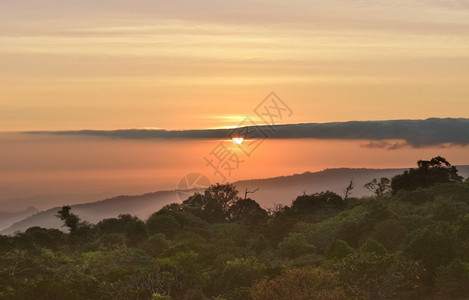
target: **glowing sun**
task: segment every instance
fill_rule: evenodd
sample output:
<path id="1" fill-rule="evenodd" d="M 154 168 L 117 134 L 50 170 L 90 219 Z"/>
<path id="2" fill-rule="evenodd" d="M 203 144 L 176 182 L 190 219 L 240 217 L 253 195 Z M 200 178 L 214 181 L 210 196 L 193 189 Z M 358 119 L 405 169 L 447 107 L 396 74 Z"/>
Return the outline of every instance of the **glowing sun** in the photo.
<path id="1" fill-rule="evenodd" d="M 232 140 L 234 143 L 239 145 L 239 144 L 243 143 L 244 139 L 241 137 L 234 137 L 236 138 L 232 138 Z"/>

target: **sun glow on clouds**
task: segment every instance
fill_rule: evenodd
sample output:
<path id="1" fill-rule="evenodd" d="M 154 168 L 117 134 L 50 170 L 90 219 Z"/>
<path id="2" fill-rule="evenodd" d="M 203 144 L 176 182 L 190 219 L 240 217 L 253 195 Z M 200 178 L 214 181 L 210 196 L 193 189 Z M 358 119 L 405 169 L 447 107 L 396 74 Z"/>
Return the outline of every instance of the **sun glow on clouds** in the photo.
<path id="1" fill-rule="evenodd" d="M 243 143 L 244 139 L 241 137 L 234 137 L 236 138 L 232 138 L 233 143 L 238 144 L 238 145 Z"/>

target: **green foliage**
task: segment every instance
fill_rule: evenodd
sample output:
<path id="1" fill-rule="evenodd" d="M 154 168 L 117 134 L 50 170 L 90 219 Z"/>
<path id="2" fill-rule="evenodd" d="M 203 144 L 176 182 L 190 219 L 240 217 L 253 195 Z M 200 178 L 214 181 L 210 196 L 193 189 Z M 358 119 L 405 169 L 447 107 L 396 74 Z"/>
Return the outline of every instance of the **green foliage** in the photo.
<path id="1" fill-rule="evenodd" d="M 61 248 L 66 239 L 66 234 L 59 230 L 55 229 L 47 229 L 39 227 L 31 227 L 25 231 L 24 235 L 27 239 L 31 240 L 34 244 L 40 247 L 45 248 L 52 250 L 57 250 Z"/>
<path id="2" fill-rule="evenodd" d="M 438 199 L 433 205 L 432 209 L 433 215 L 435 220 L 439 221 L 443 221 L 450 222 L 453 220 L 458 220 L 459 217 L 469 213 L 469 205 L 464 202 L 455 201 L 452 199 Z"/>
<path id="3" fill-rule="evenodd" d="M 469 294 L 469 264 L 463 262 L 459 259 L 455 259 L 449 264 L 445 266 L 440 267 L 436 276 L 436 282 L 435 287 L 438 295 L 447 299 L 461 299 L 467 297 Z"/>
<path id="4" fill-rule="evenodd" d="M 458 254 L 458 256 L 465 260 L 469 262 L 469 214 L 460 217 L 456 223 L 455 226 L 455 234 L 457 242 L 456 245 L 457 246 L 456 250 Z"/>
<path id="5" fill-rule="evenodd" d="M 158 257 L 161 253 L 169 247 L 169 242 L 166 238 L 164 234 L 155 234 L 148 238 L 143 247 L 146 252 L 150 255 L 154 257 Z"/>
<path id="6" fill-rule="evenodd" d="M 333 264 L 332 269 L 338 273 L 338 278 L 343 282 L 366 294 L 368 299 L 389 299 L 398 298 L 399 292 L 402 295 L 412 293 L 418 293 L 419 287 L 419 276 L 421 271 L 417 262 L 403 259 L 398 256 L 384 255 L 380 255 L 370 252 L 362 252 L 354 255 L 349 255 Z"/>
<path id="7" fill-rule="evenodd" d="M 263 209 L 260 206 L 257 202 L 253 200 L 248 198 L 249 199 L 241 199 L 237 201 L 229 207 L 228 212 L 228 219 L 231 221 L 242 221 L 248 223 L 246 224 L 254 225 L 258 223 L 267 219 L 267 212 Z"/>
<path id="8" fill-rule="evenodd" d="M 148 236 L 147 229 L 144 222 L 139 220 L 139 221 L 132 224 L 128 227 L 125 233 L 125 240 L 127 245 L 131 247 L 136 247 L 142 245 L 147 238 Z"/>
<path id="9" fill-rule="evenodd" d="M 103 243 L 110 244 L 119 244 L 120 241 L 117 234 L 124 234 L 125 239 L 125 243 L 131 247 L 135 247 L 141 245 L 146 239 L 148 235 L 145 223 L 136 217 L 128 214 L 121 214 L 117 218 L 113 218 L 105 219 L 99 222 L 96 226 L 99 231 L 104 234 L 107 234 L 106 239 Z"/>
<path id="10" fill-rule="evenodd" d="M 199 263 L 199 254 L 192 251 L 186 252 L 179 252 L 168 257 L 157 259 L 160 265 L 161 271 L 166 278 L 167 289 L 169 294 L 174 298 L 179 299 L 184 299 L 190 296 L 195 291 L 200 289 L 205 283 L 209 277 L 208 273 L 204 270 L 204 266 Z"/>
<path id="11" fill-rule="evenodd" d="M 266 299 L 275 300 L 293 299 L 298 300 L 331 299 L 364 299 L 364 295 L 357 291 L 352 289 L 338 279 L 337 275 L 333 272 L 319 268 L 306 267 L 306 268 L 291 269 L 287 270 L 282 274 L 272 279 L 264 279 L 256 283 L 251 289 L 251 296 L 253 300 L 262 300 Z"/>
<path id="12" fill-rule="evenodd" d="M 372 232 L 371 231 L 370 236 L 377 241 L 387 249 L 392 251 L 398 249 L 404 240 L 405 236 L 406 236 L 407 232 L 406 228 L 396 219 L 392 218 L 388 218 L 383 220 L 375 225 Z"/>
<path id="13" fill-rule="evenodd" d="M 426 271 L 423 278 L 428 286 L 433 286 L 433 281 L 437 268 L 448 263 L 455 258 L 454 248 L 451 240 L 447 233 L 438 230 L 438 228 L 424 227 L 425 228 L 418 229 L 412 232 L 407 236 L 404 249 L 404 253 L 411 258 L 421 262 Z"/>
<path id="14" fill-rule="evenodd" d="M 248 292 L 250 287 L 254 281 L 259 279 L 266 273 L 267 267 L 264 263 L 260 262 L 254 257 L 250 257 L 246 258 L 236 258 L 232 260 L 229 260 L 219 267 L 215 268 L 213 276 L 216 290 L 222 292 L 226 298 L 226 294 L 231 294 L 231 298 L 233 293 L 246 295 Z M 245 288 L 241 290 L 240 288 Z"/>
<path id="15" fill-rule="evenodd" d="M 360 252 L 365 253 L 373 253 L 377 255 L 382 256 L 386 254 L 387 252 L 385 247 L 373 238 L 369 237 L 361 246 L 360 248 Z"/>
<path id="16" fill-rule="evenodd" d="M 333 217 L 327 219 L 320 223 L 316 224 L 309 230 L 305 234 L 308 240 L 315 245 L 319 253 L 324 253 L 336 239 L 343 239 L 348 241 L 353 240 L 351 241 L 360 240 L 364 226 L 361 228 L 359 224 L 364 224 L 368 211 L 368 210 L 363 204 L 344 211 Z M 355 232 L 350 226 L 359 230 Z"/>
<path id="17" fill-rule="evenodd" d="M 172 297 L 166 295 L 162 295 L 158 293 L 154 293 L 152 296 L 151 300 L 172 300 Z"/>
<path id="18" fill-rule="evenodd" d="M 394 198 L 404 202 L 408 202 L 417 205 L 425 203 L 425 202 L 429 202 L 434 201 L 435 197 L 435 195 L 431 193 L 426 189 L 421 188 L 417 188 L 417 189 L 409 191 L 407 190 L 399 190 Z"/>
<path id="19" fill-rule="evenodd" d="M 256 237 L 251 239 L 248 244 L 249 248 L 250 248 L 257 254 L 259 254 L 266 250 L 270 249 L 271 247 L 269 240 L 262 234 L 260 234 Z"/>
<path id="20" fill-rule="evenodd" d="M 315 252 L 315 247 L 307 242 L 305 235 L 301 233 L 291 233 L 281 241 L 278 245 L 278 249 L 281 256 L 289 258 L 294 258 L 303 255 Z"/>
<path id="21" fill-rule="evenodd" d="M 167 238 L 172 239 L 176 233 L 180 231 L 181 227 L 179 223 L 176 218 L 171 215 L 163 215 L 155 213 L 147 220 L 146 224 L 149 234 L 153 235 L 159 233 L 164 234 Z"/>
<path id="22" fill-rule="evenodd" d="M 136 217 L 125 215 L 103 220 L 95 226 L 84 222 L 67 207 L 61 209 L 58 214 L 70 232 L 34 227 L 13 236 L 0 236 L 0 299 L 284 299 L 463 299 L 469 297 L 469 185 L 453 181 L 410 190 L 401 190 L 389 197 L 370 197 L 344 202 L 338 195 L 329 192 L 300 196 L 290 206 L 280 206 L 266 212 L 253 199 L 241 199 L 232 185 L 214 185 L 202 194 L 194 194 L 181 204 L 171 204 L 156 212 L 144 223 Z M 426 168 L 449 168 L 444 165 Z"/>
<path id="23" fill-rule="evenodd" d="M 338 239 L 333 243 L 328 251 L 328 258 L 335 259 L 340 259 L 344 258 L 349 255 L 354 254 L 357 252 L 349 245 L 345 241 Z"/>
<path id="24" fill-rule="evenodd" d="M 99 230 L 103 233 L 109 234 L 116 233 L 125 233 L 129 227 L 133 224 L 137 223 L 140 221 L 137 217 L 129 215 L 130 214 L 122 214 L 117 217 L 119 218 L 114 218 L 104 219 L 101 221 L 96 225 L 98 229 Z"/>

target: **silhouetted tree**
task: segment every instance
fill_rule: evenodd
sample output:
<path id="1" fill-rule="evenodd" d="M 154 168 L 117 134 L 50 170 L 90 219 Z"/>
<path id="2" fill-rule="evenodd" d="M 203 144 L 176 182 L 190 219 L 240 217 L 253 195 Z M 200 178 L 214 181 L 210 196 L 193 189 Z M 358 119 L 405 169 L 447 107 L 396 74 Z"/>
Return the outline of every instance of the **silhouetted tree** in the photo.
<path id="1" fill-rule="evenodd" d="M 195 194 L 183 202 L 181 206 L 184 211 L 190 212 L 199 217 L 209 222 L 216 223 L 224 222 L 229 220 L 229 210 L 231 206 L 241 199 L 238 195 L 238 192 L 235 185 L 229 183 L 223 184 L 218 183 L 210 186 L 203 195 L 198 193 Z"/>
<path id="2" fill-rule="evenodd" d="M 315 193 L 316 194 L 298 196 L 293 202 L 291 208 L 294 211 L 302 213 L 307 213 L 315 210 L 319 208 L 328 206 L 331 207 L 340 208 L 344 206 L 344 201 L 340 196 L 335 193 L 330 191 L 325 191 L 327 192 Z"/>
<path id="3" fill-rule="evenodd" d="M 121 214 L 116 218 L 112 218 L 104 219 L 97 224 L 97 228 L 103 233 L 107 234 L 116 233 L 125 233 L 132 225 L 141 221 L 138 217 L 134 216 L 132 216 L 129 214 Z"/>
<path id="4" fill-rule="evenodd" d="M 165 214 L 161 214 L 155 213 L 147 220 L 146 225 L 148 229 L 148 232 L 152 235 L 159 233 L 164 234 L 167 238 L 171 239 L 181 228 L 181 226 L 174 216 Z"/>
<path id="5" fill-rule="evenodd" d="M 440 156 L 437 156 L 428 161 L 424 160 L 419 160 L 417 163 L 419 168 L 415 169 L 413 168 L 401 174 L 394 176 L 391 184 L 393 193 L 395 193 L 399 190 L 413 190 L 422 187 L 422 188 L 429 187 L 438 183 L 457 182 L 462 182 L 463 178 L 459 176 L 457 168 L 453 166 L 444 158 Z"/>
<path id="6" fill-rule="evenodd" d="M 125 236 L 126 244 L 131 247 L 136 247 L 142 245 L 144 241 L 148 238 L 148 234 L 147 229 L 144 222 L 140 220 L 139 221 L 138 217 L 136 221 L 129 224 L 126 229 Z"/>
<path id="7" fill-rule="evenodd" d="M 68 227 L 70 231 L 71 236 L 72 235 L 76 234 L 78 230 L 78 226 L 80 222 L 80 218 L 76 215 L 70 212 L 71 208 L 70 206 L 63 206 L 58 212 L 57 217 L 64 221 L 64 225 L 62 226 Z"/>
<path id="8" fill-rule="evenodd" d="M 70 206 L 63 206 L 58 212 L 57 217 L 64 221 L 64 226 L 69 228 L 71 237 L 81 237 L 88 238 L 92 232 L 93 226 L 87 222 L 80 219 L 79 216 L 74 214 L 70 212 L 71 208 Z"/>
<path id="9" fill-rule="evenodd" d="M 370 182 L 364 185 L 364 187 L 371 191 L 378 197 L 384 197 L 390 195 L 391 191 L 391 182 L 388 178 L 384 177 L 383 177 L 379 179 L 379 181 L 375 178 Z"/>
<path id="10" fill-rule="evenodd" d="M 355 186 L 355 182 L 354 184 L 353 180 L 354 179 L 350 180 L 349 184 L 344 190 L 344 201 L 347 200 Z"/>
<path id="11" fill-rule="evenodd" d="M 245 199 L 241 199 L 237 201 L 232 205 L 230 207 L 228 211 L 229 219 L 231 221 L 242 221 L 240 220 L 246 221 L 250 223 L 263 220 L 267 218 L 267 212 L 263 209 L 260 206 L 257 202 L 249 198 Z"/>

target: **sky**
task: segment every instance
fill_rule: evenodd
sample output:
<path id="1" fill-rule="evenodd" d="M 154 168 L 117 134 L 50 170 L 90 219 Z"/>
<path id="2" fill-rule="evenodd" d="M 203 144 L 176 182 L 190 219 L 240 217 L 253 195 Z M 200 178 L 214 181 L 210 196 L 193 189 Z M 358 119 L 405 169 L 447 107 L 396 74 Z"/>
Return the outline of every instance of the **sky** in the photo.
<path id="1" fill-rule="evenodd" d="M 181 0 L 177 1 L 123 0 L 90 1 L 34 0 L 15 1 L 2 0 L 0 7 L 0 131 L 145 128 L 184 129 L 237 126 L 270 91 L 275 91 L 291 108 L 293 113 L 287 123 L 363 120 L 422 119 L 430 117 L 469 117 L 469 1 L 285 1 L 270 0 L 236 1 Z"/>
<path id="2" fill-rule="evenodd" d="M 257 124 L 262 121 L 256 110 L 273 90 L 289 111 L 277 124 L 314 123 L 311 130 L 323 137 L 299 136 L 295 139 L 269 139 L 228 180 L 271 177 L 335 167 L 362 167 L 377 168 L 412 167 L 417 160 L 442 155 L 455 164 L 467 164 L 467 126 L 469 111 L 469 1 L 402 0 L 398 1 L 294 0 L 290 1 L 270 0 L 179 0 L 173 1 L 129 0 L 1 0 L 0 5 L 0 191 L 0 204 L 10 198 L 57 194 L 143 193 L 161 189 L 174 189 L 180 179 L 190 172 L 203 172 L 213 181 L 218 180 L 203 161 L 221 141 L 214 139 L 146 139 L 113 137 L 118 129 L 183 130 L 233 128 L 248 119 Z M 427 120 L 421 126 L 394 127 L 396 120 Z M 367 121 L 385 121 L 392 125 L 382 138 L 379 124 Z M 83 134 L 84 129 L 109 132 L 102 134 Z M 79 131 L 71 134 L 50 134 L 56 131 Z M 451 125 L 443 131 L 438 122 Z M 363 126 L 372 124 L 372 131 L 366 131 Z"/>
<path id="3" fill-rule="evenodd" d="M 67 136 L 56 136 L 45 134 L 29 135 L 17 133 L 2 133 L 0 137 L 2 148 L 0 152 L 0 211 L 7 210 L 16 211 L 32 205 L 40 209 L 51 208 L 52 199 L 45 197 L 39 202 L 35 199 L 31 202 L 18 201 L 18 198 L 33 197 L 40 195 L 81 195 L 81 197 L 61 196 L 62 204 L 73 204 L 99 200 L 109 196 L 142 194 L 159 190 L 175 190 L 188 174 L 197 173 L 206 176 L 211 183 L 224 182 L 223 178 L 207 165 L 205 159 L 215 159 L 211 154 L 222 142 L 241 161 L 238 165 L 230 163 L 232 169 L 230 173 L 220 168 L 228 183 L 246 179 L 266 178 L 319 171 L 329 168 L 396 168 L 415 167 L 418 159 L 429 159 L 438 155 L 442 155 L 455 165 L 469 165 L 467 158 L 468 147 L 458 146 L 449 147 L 435 146 L 419 148 L 410 147 L 392 150 L 369 146 L 369 140 L 281 139 L 266 139 L 248 156 L 243 153 L 241 149 L 230 141 L 209 140 L 121 139 L 104 139 L 99 137 Z M 349 183 L 343 182 L 344 187 Z"/>

